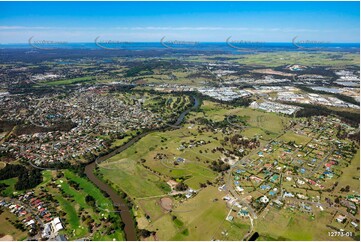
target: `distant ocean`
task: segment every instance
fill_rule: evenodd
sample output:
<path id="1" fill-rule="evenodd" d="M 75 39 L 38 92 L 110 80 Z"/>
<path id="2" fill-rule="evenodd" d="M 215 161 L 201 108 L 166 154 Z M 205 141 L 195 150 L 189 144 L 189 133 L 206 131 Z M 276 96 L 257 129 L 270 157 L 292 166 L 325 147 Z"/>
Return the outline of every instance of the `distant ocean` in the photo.
<path id="1" fill-rule="evenodd" d="M 360 43 L 337 43 L 297 44 L 297 46 L 292 43 L 264 43 L 246 44 L 219 42 L 202 42 L 191 44 L 184 44 L 178 43 L 178 44 L 154 42 L 127 42 L 123 44 L 114 44 L 98 43 L 102 46 L 97 45 L 97 44 L 93 42 L 91 43 L 64 43 L 56 45 L 57 44 L 33 44 L 39 48 L 64 49 L 83 49 L 100 50 L 104 47 L 103 49 L 136 50 L 180 50 L 207 51 L 244 52 L 251 51 L 259 51 L 263 52 L 272 51 L 293 51 L 298 50 L 329 51 L 333 51 L 337 52 L 342 51 L 358 52 L 360 49 Z M 22 44 L 0 44 L 0 49 L 31 49 L 35 47 L 27 43 Z"/>

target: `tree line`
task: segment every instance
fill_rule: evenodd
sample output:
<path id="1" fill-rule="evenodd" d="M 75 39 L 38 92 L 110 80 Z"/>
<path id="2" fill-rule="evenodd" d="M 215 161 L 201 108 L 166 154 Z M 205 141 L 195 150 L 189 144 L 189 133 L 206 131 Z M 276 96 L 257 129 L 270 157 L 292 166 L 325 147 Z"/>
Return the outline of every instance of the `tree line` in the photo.
<path id="1" fill-rule="evenodd" d="M 27 168 L 23 165 L 19 165 L 7 164 L 4 168 L 0 170 L 0 180 L 4 180 L 16 177 L 18 178 L 18 180 L 15 185 L 15 189 L 18 190 L 23 190 L 30 189 L 35 187 L 41 183 L 43 179 L 42 175 L 41 170 L 32 168 Z"/>

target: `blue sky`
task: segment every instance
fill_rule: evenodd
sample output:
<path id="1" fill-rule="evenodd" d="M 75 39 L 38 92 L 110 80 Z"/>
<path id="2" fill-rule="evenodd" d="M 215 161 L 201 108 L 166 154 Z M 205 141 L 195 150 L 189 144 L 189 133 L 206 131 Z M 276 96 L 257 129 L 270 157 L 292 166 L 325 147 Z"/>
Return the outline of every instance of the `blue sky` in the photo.
<path id="1" fill-rule="evenodd" d="M 98 35 L 104 40 L 147 42 L 158 42 L 164 35 L 169 40 L 178 40 L 207 42 L 223 42 L 230 36 L 235 40 L 271 42 L 290 42 L 295 35 L 304 40 L 335 42 L 359 42 L 360 28 L 360 11 L 359 2 L 0 2 L 0 43 L 26 43 L 31 36 L 38 40 L 45 40 L 75 42 L 93 42 Z"/>

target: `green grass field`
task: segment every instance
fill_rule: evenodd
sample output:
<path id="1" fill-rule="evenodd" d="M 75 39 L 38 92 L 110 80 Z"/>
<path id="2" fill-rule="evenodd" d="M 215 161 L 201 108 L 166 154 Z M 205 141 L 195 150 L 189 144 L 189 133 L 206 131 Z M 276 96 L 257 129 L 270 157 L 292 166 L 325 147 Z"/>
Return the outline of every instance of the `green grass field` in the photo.
<path id="1" fill-rule="evenodd" d="M 221 121 L 225 119 L 225 117 L 230 115 L 245 116 L 247 117 L 247 123 L 246 127 L 241 133 L 247 137 L 252 138 L 256 136 L 260 137 L 263 140 L 268 140 L 272 139 L 276 137 L 283 132 L 290 118 L 286 116 L 281 116 L 275 113 L 269 113 L 258 110 L 254 110 L 249 108 L 241 108 L 243 107 L 235 108 L 229 107 L 225 105 L 212 102 L 208 101 L 203 101 L 203 104 L 201 108 L 202 113 L 197 113 L 194 117 L 204 117 L 211 120 L 216 121 Z"/>
<path id="2" fill-rule="evenodd" d="M 311 139 L 312 138 L 303 135 L 299 135 L 294 133 L 294 132 L 289 131 L 280 137 L 281 140 L 285 142 L 294 141 L 299 145 L 299 144 L 304 145 L 310 141 Z"/>
<path id="3" fill-rule="evenodd" d="M 39 84 L 39 86 L 57 86 L 68 85 L 80 83 L 92 81 L 96 80 L 94 79 L 96 78 L 89 76 L 85 77 L 82 77 L 70 79 L 63 80 L 53 81 L 42 83 Z"/>
<path id="4" fill-rule="evenodd" d="M 335 54 L 331 52 L 312 53 L 306 52 L 276 52 L 274 53 L 262 53 L 246 55 L 243 55 L 242 58 L 236 59 L 235 62 L 251 66 L 258 66 L 275 67 L 285 65 L 296 64 L 308 66 L 334 66 L 338 67 L 342 66 L 353 65 L 360 66 L 359 55 L 356 53 L 341 53 L 342 57 L 340 58 L 335 58 Z"/>
<path id="5" fill-rule="evenodd" d="M 337 53 L 342 55 L 340 57 L 331 52 L 323 52 L 313 53 L 304 51 L 294 52 L 282 52 L 277 52 L 271 53 L 269 52 L 265 53 L 239 54 L 241 55 L 231 54 L 225 54 L 209 56 L 192 56 L 188 57 L 188 61 L 193 62 L 216 62 L 217 58 L 227 58 L 230 62 L 234 62 L 245 65 L 250 66 L 275 67 L 292 64 L 297 64 L 309 66 L 331 66 L 333 67 L 355 65 L 358 66 L 360 65 L 359 59 L 359 55 L 356 53 Z"/>
<path id="6" fill-rule="evenodd" d="M 329 224 L 329 220 L 330 216 L 326 216 L 326 212 L 322 212 L 319 210 L 315 212 L 315 219 L 311 219 L 310 215 L 306 213 L 296 212 L 292 212 L 285 210 L 279 210 L 272 207 L 263 219 L 263 217 L 257 220 L 255 230 L 261 235 L 261 239 L 270 240 L 321 240 L 327 241 L 334 240 L 340 240 L 336 237 L 330 237 L 328 233 L 331 229 L 324 225 Z M 352 240 L 350 237 L 346 237 L 342 240 Z M 278 223 L 274 223 L 275 220 Z"/>
<path id="7" fill-rule="evenodd" d="M 359 149 L 353 158 L 350 165 L 347 167 L 343 169 L 343 173 L 339 179 L 338 180 L 339 184 L 338 187 L 340 188 L 349 185 L 351 191 L 359 191 L 360 189 L 360 183 L 359 181 L 360 177 L 360 173 L 359 169 L 360 165 L 360 151 Z M 359 179 L 354 179 L 357 178 Z"/>
<path id="8" fill-rule="evenodd" d="M 4 189 L 1 193 L 2 196 L 7 197 L 12 197 L 14 193 L 15 195 L 16 193 L 20 192 L 15 190 L 15 185 L 18 179 L 19 178 L 11 178 L 9 179 L 0 181 L 0 183 L 8 185 L 8 187 Z"/>
<path id="9" fill-rule="evenodd" d="M 149 171 L 129 158 L 130 159 L 124 159 L 117 162 L 109 163 L 112 165 L 107 165 L 101 164 L 100 172 L 101 172 L 106 180 L 110 180 L 114 185 L 119 187 L 131 197 L 134 198 L 155 196 L 165 194 L 165 193 L 157 184 L 160 180 L 160 178 Z"/>
<path id="10" fill-rule="evenodd" d="M 226 217 L 229 211 L 222 199 L 225 194 L 219 193 L 216 187 L 208 187 L 200 192 L 195 197 L 190 200 L 178 205 L 171 214 L 167 213 L 153 222 L 146 228 L 154 230 L 158 229 L 157 236 L 159 240 L 200 240 L 227 239 L 221 236 L 223 230 L 229 231 L 228 240 L 240 240 L 245 234 L 248 229 L 247 220 L 242 221 L 237 218 L 237 223 L 231 223 L 225 220 Z M 176 216 L 176 220 L 172 220 L 172 215 Z M 219 199 L 216 202 L 215 199 Z"/>
<path id="11" fill-rule="evenodd" d="M 12 239 L 15 240 L 19 241 L 24 240 L 27 238 L 27 231 L 22 232 L 22 231 L 18 229 L 7 220 L 7 218 L 15 222 L 17 218 L 14 214 L 11 213 L 6 209 L 2 211 L 4 212 L 0 212 L 0 241 L 2 236 L 8 235 L 12 236 Z"/>

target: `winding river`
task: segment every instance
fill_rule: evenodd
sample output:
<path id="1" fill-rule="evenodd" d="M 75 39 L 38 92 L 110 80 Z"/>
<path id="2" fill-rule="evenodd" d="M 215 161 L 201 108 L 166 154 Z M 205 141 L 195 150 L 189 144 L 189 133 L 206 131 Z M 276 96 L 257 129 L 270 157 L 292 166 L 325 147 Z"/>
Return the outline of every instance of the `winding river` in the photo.
<path id="1" fill-rule="evenodd" d="M 197 97 L 193 96 L 192 97 L 194 101 L 194 105 L 190 108 L 182 112 L 178 118 L 176 122 L 168 127 L 155 130 L 147 131 L 136 136 L 130 140 L 130 141 L 111 152 L 103 156 L 99 157 L 93 162 L 89 164 L 85 167 L 85 173 L 89 180 L 93 182 L 98 188 L 108 194 L 113 203 L 118 205 L 121 209 L 120 215 L 123 223 L 125 224 L 124 231 L 126 236 L 126 240 L 134 241 L 137 240 L 137 237 L 135 225 L 131 212 L 123 198 L 115 191 L 113 190 L 111 186 L 101 180 L 94 174 L 94 170 L 97 164 L 113 156 L 122 152 L 147 135 L 153 132 L 161 130 L 165 130 L 176 129 L 178 125 L 182 123 L 186 115 L 193 109 L 197 108 L 200 104 L 200 101 Z"/>

